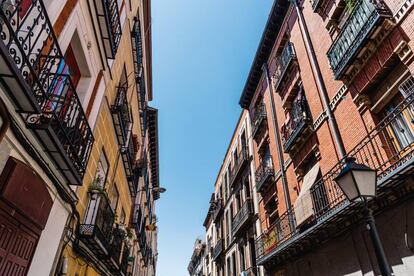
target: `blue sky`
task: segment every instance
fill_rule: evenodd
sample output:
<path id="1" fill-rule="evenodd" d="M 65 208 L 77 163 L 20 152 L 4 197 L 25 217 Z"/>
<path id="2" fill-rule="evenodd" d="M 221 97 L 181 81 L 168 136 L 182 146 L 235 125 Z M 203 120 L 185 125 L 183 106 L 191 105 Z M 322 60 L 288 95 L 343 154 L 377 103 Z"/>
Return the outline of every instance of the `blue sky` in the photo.
<path id="1" fill-rule="evenodd" d="M 269 0 L 152 0 L 154 100 L 152 104 L 159 109 L 160 170 L 161 184 L 168 190 L 157 203 L 157 211 L 159 231 L 159 249 L 158 276 L 183 276 L 188 274 L 186 269 L 192 253 L 193 244 L 196 238 L 204 236 L 203 222 L 207 212 L 209 199 L 228 144 L 241 111 L 238 101 L 242 91 L 273 1 Z"/>

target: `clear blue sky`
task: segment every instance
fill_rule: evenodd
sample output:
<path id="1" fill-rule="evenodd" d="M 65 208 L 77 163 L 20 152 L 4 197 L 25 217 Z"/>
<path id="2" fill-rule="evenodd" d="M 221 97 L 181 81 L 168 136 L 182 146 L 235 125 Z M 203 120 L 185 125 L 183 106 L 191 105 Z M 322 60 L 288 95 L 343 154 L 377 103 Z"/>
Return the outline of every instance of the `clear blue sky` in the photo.
<path id="1" fill-rule="evenodd" d="M 194 242 L 197 237 L 203 236 L 204 230 L 202 225 L 208 209 L 209 199 L 214 187 L 214 183 L 228 144 L 241 111 L 238 101 L 242 91 L 272 4 L 274 0 L 152 0 L 154 100 L 152 104 L 159 109 L 160 171 L 160 183 L 168 190 L 157 203 L 157 211 L 159 231 L 158 250 L 159 254 L 158 269 L 158 276 L 184 276 L 189 274 L 186 269 L 191 256 Z"/>

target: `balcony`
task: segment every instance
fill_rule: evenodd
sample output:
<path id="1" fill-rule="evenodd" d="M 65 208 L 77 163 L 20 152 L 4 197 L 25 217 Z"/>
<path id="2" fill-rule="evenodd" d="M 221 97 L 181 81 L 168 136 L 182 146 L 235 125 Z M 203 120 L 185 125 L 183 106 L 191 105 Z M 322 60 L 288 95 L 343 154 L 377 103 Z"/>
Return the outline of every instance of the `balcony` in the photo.
<path id="1" fill-rule="evenodd" d="M 281 54 L 277 59 L 275 72 L 274 75 L 275 87 L 275 89 L 277 92 L 282 82 L 285 75 L 293 61 L 296 57 L 296 54 L 292 43 L 291 42 L 287 42 Z"/>
<path id="2" fill-rule="evenodd" d="M 128 182 L 131 197 L 135 197 L 137 190 L 137 184 L 139 173 L 139 166 L 137 166 L 136 156 L 138 149 L 138 138 L 132 132 L 132 117 L 129 104 L 127 98 L 127 87 L 118 87 L 117 95 L 114 103 L 111 107 L 111 111 L 115 128 L 115 130 L 120 148 L 122 158 Z"/>
<path id="3" fill-rule="evenodd" d="M 79 236 L 81 241 L 95 254 L 100 258 L 105 259 L 110 255 L 111 249 L 111 243 L 112 227 L 115 219 L 115 215 L 111 207 L 107 196 L 103 193 L 91 192 L 88 208 L 87 207 L 84 223 L 79 226 Z"/>
<path id="4" fill-rule="evenodd" d="M 111 239 L 110 248 L 109 254 L 107 258 L 103 258 L 102 261 L 106 266 L 109 270 L 115 274 L 119 272 L 120 268 L 120 261 L 123 243 L 124 238 L 124 234 L 118 227 L 114 227 L 112 231 Z"/>
<path id="5" fill-rule="evenodd" d="M 230 172 L 230 182 L 231 188 L 235 186 L 237 180 L 239 179 L 247 165 L 249 160 L 249 156 L 248 151 L 246 147 L 243 147 L 237 154 L 237 158 L 238 159 L 234 160 L 234 164 Z"/>
<path id="6" fill-rule="evenodd" d="M 214 248 L 213 256 L 213 260 L 216 261 L 217 261 L 217 260 L 222 254 L 224 251 L 223 240 L 222 238 L 218 240 Z"/>
<path id="7" fill-rule="evenodd" d="M 120 274 L 121 276 L 125 276 L 128 275 L 128 269 L 129 263 L 130 251 L 128 247 L 126 246 L 125 245 L 123 251 L 122 255 L 122 259 L 120 267 Z"/>
<path id="8" fill-rule="evenodd" d="M 360 213 L 361 203 L 350 203 L 333 180 L 343 168 L 343 162 L 339 162 L 314 183 L 310 190 L 312 201 L 313 214 L 307 222 L 296 229 L 289 229 L 289 212 L 285 213 L 261 236 L 256 240 L 257 258 L 259 266 L 270 261 L 276 265 L 284 263 L 289 258 L 293 258 L 298 255 L 311 250 L 316 246 L 356 225 L 361 218 Z M 396 202 L 400 202 L 410 195 L 410 191 L 407 187 L 406 178 L 411 176 L 414 170 L 414 132 L 407 127 L 412 123 L 408 117 L 413 115 L 414 97 L 414 89 L 412 86 L 410 91 L 402 102 L 398 105 L 359 142 L 356 147 L 349 151 L 348 156 L 355 158 L 357 163 L 364 164 L 376 170 L 378 183 L 376 199 L 367 202 L 376 212 L 389 207 Z M 290 218 L 296 223 L 294 210 L 293 209 Z M 393 200 L 387 200 L 392 194 Z M 399 190 L 393 194 L 389 192 Z"/>
<path id="9" fill-rule="evenodd" d="M 145 77 L 143 65 L 143 55 L 142 36 L 140 20 L 138 18 L 134 18 L 134 24 L 132 33 L 131 37 L 132 43 L 132 49 L 134 60 L 134 67 L 135 77 L 137 90 L 139 101 L 139 106 L 142 137 L 144 137 L 146 129 L 146 106 L 147 108 L 146 96 Z"/>
<path id="10" fill-rule="evenodd" d="M 0 76 L 3 86 L 16 106 L 16 110 L 22 114 L 26 121 L 27 126 L 36 136 L 57 167 L 71 185 L 81 185 L 93 143 L 94 138 L 70 75 L 64 70 L 66 63 L 64 57 L 54 33 L 45 8 L 42 1 L 33 1 L 29 7 L 22 7 L 24 1 L 2 1 L 0 11 L 1 30 L 0 57 Z"/>
<path id="11" fill-rule="evenodd" d="M 258 137 L 257 136 L 260 132 L 261 128 L 265 126 L 265 123 L 267 120 L 266 108 L 263 102 L 259 106 L 255 107 L 255 108 L 252 113 L 252 137 L 254 138 Z"/>
<path id="12" fill-rule="evenodd" d="M 237 236 L 238 236 L 247 225 L 252 221 L 254 216 L 254 212 L 253 203 L 251 199 L 247 199 L 244 203 L 243 205 L 236 215 L 233 220 L 232 227 L 232 231 L 236 237 Z"/>
<path id="13" fill-rule="evenodd" d="M 264 159 L 259 165 L 259 166 L 256 170 L 255 174 L 256 184 L 256 188 L 257 192 L 261 192 L 274 180 L 275 172 L 274 173 L 272 158 L 269 156 Z"/>
<path id="14" fill-rule="evenodd" d="M 213 217 L 212 217 L 214 222 L 216 223 L 218 221 L 222 214 L 224 209 L 223 208 L 223 203 L 222 199 L 217 199 L 215 202 L 214 210 L 213 213 Z"/>
<path id="15" fill-rule="evenodd" d="M 325 0 L 311 0 L 310 3 L 311 1 L 312 8 L 314 12 L 318 11 L 318 10 L 322 5 L 324 1 Z"/>
<path id="16" fill-rule="evenodd" d="M 335 76 L 335 79 L 341 79 L 354 62 L 354 57 L 356 57 L 360 51 L 374 35 L 378 34 L 377 29 L 381 28 L 383 22 L 391 16 L 384 4 L 379 0 L 369 1 L 357 0 L 351 14 L 345 23 L 340 32 L 327 53 L 330 64 Z M 354 63 L 360 63 L 356 58 Z"/>
<path id="17" fill-rule="evenodd" d="M 109 59 L 114 59 L 121 39 L 122 33 L 118 3 L 118 0 L 94 0 L 98 23 L 99 29 L 103 43 L 106 56 Z"/>
<path id="18" fill-rule="evenodd" d="M 281 130 L 282 139 L 284 151 L 287 153 L 294 150 L 294 148 L 299 146 L 307 137 L 306 132 L 310 131 L 312 127 L 312 122 L 307 102 L 304 96 L 299 96 L 292 104 L 292 108 L 289 113 L 289 120 L 282 125 Z"/>

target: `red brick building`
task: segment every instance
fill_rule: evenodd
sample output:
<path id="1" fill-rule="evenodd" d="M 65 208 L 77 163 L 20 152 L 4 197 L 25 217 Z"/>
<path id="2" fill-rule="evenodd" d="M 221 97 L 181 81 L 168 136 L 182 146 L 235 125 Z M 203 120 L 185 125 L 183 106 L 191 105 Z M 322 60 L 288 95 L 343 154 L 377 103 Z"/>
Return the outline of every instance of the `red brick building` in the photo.
<path id="1" fill-rule="evenodd" d="M 362 219 L 361 204 L 349 202 L 333 180 L 343 167 L 345 157 L 355 157 L 356 161 L 377 170 L 378 185 L 376 198 L 367 202 L 374 213 L 386 256 L 395 275 L 413 275 L 414 218 L 411 211 L 414 206 L 412 173 L 414 161 L 413 155 L 414 137 L 414 60 L 412 50 L 414 46 L 414 0 L 322 0 L 300 1 L 275 0 L 239 104 L 250 112 L 254 143 L 255 185 L 260 197 L 260 222 L 263 234 L 256 240 L 257 263 L 264 266 L 269 275 L 360 275 L 369 273 L 380 274 L 370 238 Z"/>

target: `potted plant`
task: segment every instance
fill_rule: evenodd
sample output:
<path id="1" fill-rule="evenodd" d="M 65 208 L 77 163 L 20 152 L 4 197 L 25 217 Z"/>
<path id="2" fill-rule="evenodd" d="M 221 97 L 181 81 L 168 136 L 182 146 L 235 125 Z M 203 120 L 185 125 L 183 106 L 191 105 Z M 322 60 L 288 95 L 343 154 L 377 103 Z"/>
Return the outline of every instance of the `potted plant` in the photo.
<path id="1" fill-rule="evenodd" d="M 105 191 L 102 184 L 102 176 L 99 176 L 99 174 L 91 184 L 89 187 L 88 191 L 92 193 L 104 193 Z"/>

